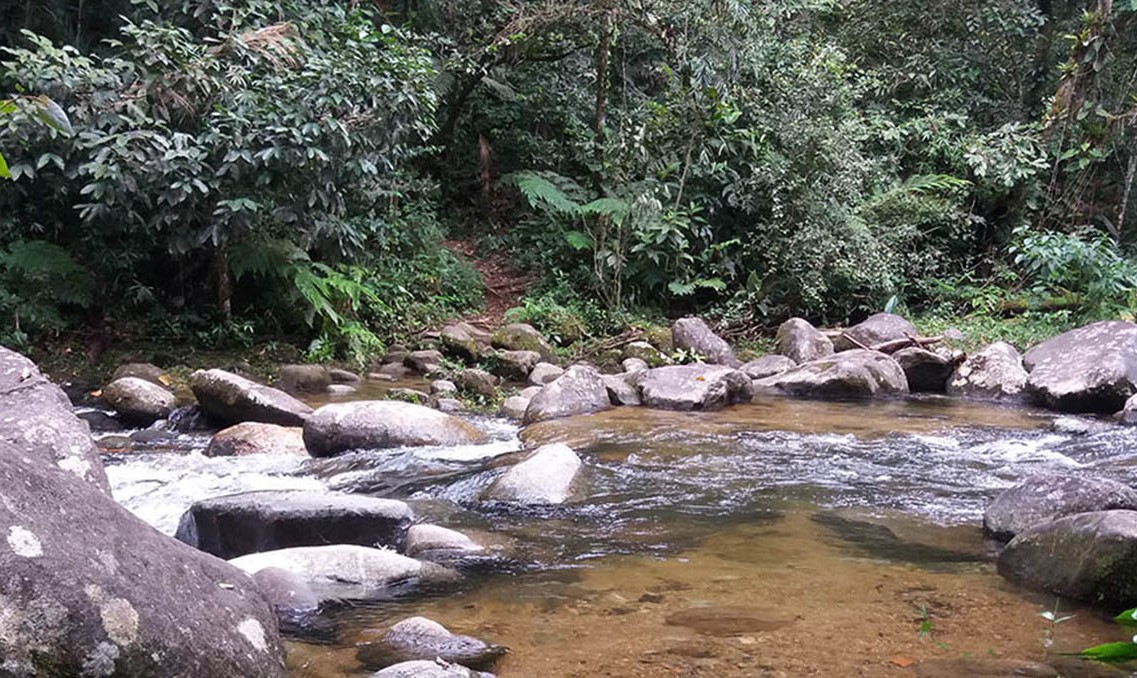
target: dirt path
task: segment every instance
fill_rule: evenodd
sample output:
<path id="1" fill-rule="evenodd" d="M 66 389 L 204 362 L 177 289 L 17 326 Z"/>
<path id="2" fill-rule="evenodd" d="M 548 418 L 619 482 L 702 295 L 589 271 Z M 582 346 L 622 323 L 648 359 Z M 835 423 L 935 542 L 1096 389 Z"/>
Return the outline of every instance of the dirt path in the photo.
<path id="1" fill-rule="evenodd" d="M 503 255 L 496 253 L 479 256 L 477 242 L 466 240 L 447 240 L 442 243 L 448 249 L 468 259 L 482 277 L 485 285 L 485 306 L 483 312 L 462 318 L 466 322 L 489 329 L 501 326 L 506 309 L 520 305 L 520 301 L 534 281 L 532 276 L 523 274 L 516 270 Z"/>

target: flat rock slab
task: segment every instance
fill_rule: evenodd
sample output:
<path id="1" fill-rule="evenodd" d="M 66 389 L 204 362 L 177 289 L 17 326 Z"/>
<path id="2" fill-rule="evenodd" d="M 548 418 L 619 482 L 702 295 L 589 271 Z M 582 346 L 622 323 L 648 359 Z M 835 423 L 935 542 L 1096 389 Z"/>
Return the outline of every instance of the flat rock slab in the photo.
<path id="1" fill-rule="evenodd" d="M 711 606 L 707 607 L 695 607 L 673 613 L 666 617 L 665 624 L 686 627 L 704 635 L 722 637 L 741 635 L 750 633 L 774 631 L 790 625 L 795 621 L 793 616 L 764 609 L 734 606 Z"/>
<path id="2" fill-rule="evenodd" d="M 304 442 L 313 456 L 331 456 L 345 451 L 359 449 L 378 449 L 406 446 L 443 446 L 486 443 L 489 437 L 473 425 L 457 417 L 417 404 L 394 401 L 357 401 L 327 405 L 315 412 L 304 425 Z"/>
<path id="3" fill-rule="evenodd" d="M 183 542 L 224 559 L 228 559 L 252 553 L 302 546 L 334 544 L 355 544 L 365 546 L 402 547 L 414 514 L 407 504 L 401 501 L 356 495 L 310 491 L 261 491 L 235 494 L 195 502 L 182 518 L 175 537 Z"/>
<path id="4" fill-rule="evenodd" d="M 832 356 L 801 365 L 787 372 L 771 377 L 754 381 L 756 392 L 822 399 L 843 399 L 905 395 L 909 392 L 906 375 L 900 365 L 889 356 L 879 352 L 858 349 L 840 352 Z"/>
<path id="5" fill-rule="evenodd" d="M 666 366 L 635 373 L 634 378 L 640 390 L 643 405 L 650 408 L 687 411 L 720 409 L 732 404 L 747 402 L 753 398 L 753 389 L 751 379 L 741 371 L 727 366 L 696 363 L 688 365 Z"/>
<path id="6" fill-rule="evenodd" d="M 1112 414 L 1122 409 L 1127 399 L 1137 393 L 1137 324 L 1121 321 L 1103 321 L 1067 332 L 1035 346 L 1022 357 L 1029 374 L 1027 389 L 1031 396 L 1052 409 L 1068 412 L 1086 412 Z"/>
<path id="7" fill-rule="evenodd" d="M 992 536 L 1005 541 L 1030 528 L 1068 515 L 1118 509 L 1137 510 L 1137 491 L 1119 482 L 1105 478 L 1076 476 L 1068 474 L 1048 473 L 1030 476 L 1021 483 L 1002 492 L 984 513 L 984 527 Z"/>
<path id="8" fill-rule="evenodd" d="M 190 378 L 191 388 L 201 407 L 213 420 L 230 425 L 248 421 L 255 421 L 286 426 L 301 426 L 312 412 L 312 408 L 283 391 L 260 384 L 235 374 L 218 369 L 195 371 Z"/>

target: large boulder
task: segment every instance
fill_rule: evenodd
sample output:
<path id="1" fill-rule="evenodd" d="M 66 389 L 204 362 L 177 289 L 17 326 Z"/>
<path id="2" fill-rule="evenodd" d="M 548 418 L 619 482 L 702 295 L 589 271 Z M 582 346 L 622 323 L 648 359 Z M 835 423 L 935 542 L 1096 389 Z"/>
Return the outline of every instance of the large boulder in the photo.
<path id="1" fill-rule="evenodd" d="M 330 404 L 320 408 L 305 422 L 303 437 L 309 452 L 314 456 L 330 456 L 353 449 L 375 449 L 406 446 L 442 446 L 485 443 L 488 439 L 484 433 L 466 421 L 421 405 L 395 401 L 358 401 L 354 402 Z"/>
<path id="2" fill-rule="evenodd" d="M 565 370 L 560 367 L 550 363 L 538 362 L 528 374 L 527 383 L 537 386 L 543 386 L 555 380 L 564 374 Z"/>
<path id="3" fill-rule="evenodd" d="M 531 371 L 541 360 L 541 355 L 534 351 L 501 351 L 492 355 L 491 368 L 494 374 L 508 381 L 526 382 Z"/>
<path id="4" fill-rule="evenodd" d="M 440 659 L 433 660 L 417 660 L 398 663 L 370 675 L 368 678 L 494 678 L 493 674 L 471 670 L 458 664 L 453 664 Z"/>
<path id="5" fill-rule="evenodd" d="M 557 363 L 557 357 L 554 349 L 537 330 L 530 325 L 522 323 L 515 323 L 501 327 L 491 335 L 491 343 L 493 347 L 509 351 L 532 351 L 538 353 L 544 362 Z"/>
<path id="6" fill-rule="evenodd" d="M 834 350 L 839 352 L 862 348 L 871 348 L 883 343 L 918 335 L 918 331 L 912 323 L 900 316 L 888 313 L 879 313 L 871 316 L 862 322 L 850 328 L 833 340 Z"/>
<path id="7" fill-rule="evenodd" d="M 1032 475 L 1019 484 L 1002 492 L 984 513 L 984 528 L 995 537 L 1005 541 L 1034 526 L 1070 515 L 1118 509 L 1137 510 L 1137 491 L 1119 482 L 1103 478 L 1054 473 Z"/>
<path id="8" fill-rule="evenodd" d="M 499 415 L 515 421 L 522 421 L 531 399 L 520 396 L 512 396 L 505 399 L 499 409 Z"/>
<path id="9" fill-rule="evenodd" d="M 285 675 L 276 617 L 249 577 L 222 561 L 168 538 L 121 507 L 93 484 L 51 463 L 47 454 L 32 455 L 4 444 L 0 445 L 0 533 L 7 537 L 0 549 L 0 600 L 3 606 L 0 639 L 0 676 L 242 676 L 252 678 L 281 678 Z"/>
<path id="10" fill-rule="evenodd" d="M 228 561 L 234 566 L 252 575 L 267 568 L 283 569 L 298 576 L 321 601 L 350 600 L 366 600 L 389 596 L 396 590 L 419 583 L 446 583 L 456 581 L 458 577 L 456 572 L 448 568 L 406 557 L 392 550 L 354 545 L 330 545 L 298 547 L 245 555 Z"/>
<path id="11" fill-rule="evenodd" d="M 1072 515 L 1037 525 L 1020 533 L 1007 545 L 998 558 L 998 572 L 1009 580 L 1029 588 L 1046 591 L 1060 596 L 1117 610 L 1131 606 L 1137 598 L 1137 511 L 1115 510 Z"/>
<path id="12" fill-rule="evenodd" d="M 409 528 L 406 535 L 405 554 L 410 557 L 436 560 L 430 555 L 439 553 L 456 554 L 465 554 L 478 553 L 484 551 L 483 547 L 464 534 L 455 530 L 431 524 L 417 524 Z"/>
<path id="13" fill-rule="evenodd" d="M 163 369 L 155 365 L 148 363 L 127 363 L 117 367 L 111 378 L 112 382 L 123 378 L 132 377 L 145 380 L 160 386 L 168 386 L 171 381 L 169 377 Z"/>
<path id="14" fill-rule="evenodd" d="M 633 341 L 624 347 L 622 355 L 625 360 L 630 359 L 636 359 L 644 362 L 648 367 L 665 365 L 669 362 L 666 355 L 647 341 Z"/>
<path id="15" fill-rule="evenodd" d="M 901 367 L 889 356 L 876 351 L 854 349 L 838 353 L 826 358 L 803 364 L 785 373 L 752 382 L 758 392 L 813 398 L 859 398 L 877 396 L 904 395 L 908 393 L 907 380 Z"/>
<path id="16" fill-rule="evenodd" d="M 230 425 L 248 421 L 256 421 L 287 426 L 301 426 L 312 412 L 312 408 L 281 390 L 262 385 L 241 376 L 219 369 L 195 371 L 190 378 L 190 386 L 202 409 L 213 419 L 224 424 Z"/>
<path id="17" fill-rule="evenodd" d="M 202 454 L 207 457 L 242 456 L 261 454 L 280 456 L 309 456 L 303 440 L 303 430 L 299 427 L 288 427 L 257 422 L 244 422 L 221 430 L 213 436 Z"/>
<path id="18" fill-rule="evenodd" d="M 397 623 L 389 629 L 379 641 L 364 643 L 358 646 L 356 657 L 367 670 L 378 669 L 408 661 L 440 659 L 474 669 L 489 668 L 508 651 L 505 647 L 487 643 L 472 637 L 454 634 L 435 621 L 422 617 L 411 617 Z"/>
<path id="19" fill-rule="evenodd" d="M 608 391 L 599 372 L 591 367 L 579 365 L 569 367 L 562 376 L 544 386 L 530 401 L 524 416 L 524 423 L 528 424 L 551 419 L 591 413 L 609 409 L 611 405 L 608 395 Z"/>
<path id="20" fill-rule="evenodd" d="M 404 365 L 422 375 L 432 375 L 439 371 L 443 358 L 442 352 L 431 349 L 426 350 L 420 350 L 409 353 L 404 359 Z"/>
<path id="21" fill-rule="evenodd" d="M 788 358 L 796 364 L 805 363 L 832 355 L 834 351 L 833 342 L 807 321 L 801 318 L 791 318 L 780 325 L 776 335 L 775 348 L 776 353 Z"/>
<path id="22" fill-rule="evenodd" d="M 1022 357 L 1013 346 L 1005 342 L 996 342 L 969 356 L 954 370 L 946 386 L 947 395 L 981 399 L 1002 400 L 1017 400 L 1023 397 L 1028 375 L 1022 364 Z"/>
<path id="23" fill-rule="evenodd" d="M 893 359 L 900 365 L 907 379 L 909 390 L 913 392 L 944 393 L 949 379 L 954 371 L 952 361 L 943 356 L 928 350 L 914 346 L 902 349 L 892 354 Z"/>
<path id="24" fill-rule="evenodd" d="M 470 362 L 477 361 L 490 346 L 490 333 L 464 322 L 460 322 L 444 327 L 440 332 L 440 338 L 444 351 L 463 361 Z"/>
<path id="25" fill-rule="evenodd" d="M 308 364 L 292 364 L 279 367 L 278 382 L 281 389 L 291 393 L 323 393 L 333 382 L 332 377 L 328 369 L 322 365 Z"/>
<path id="26" fill-rule="evenodd" d="M 482 499 L 530 505 L 561 504 L 572 498 L 577 488 L 577 479 L 583 464 L 574 451 L 566 445 L 557 443 L 540 447 L 523 461 L 511 467 L 482 493 Z"/>
<path id="27" fill-rule="evenodd" d="M 166 419 L 176 406 L 176 396 L 164 387 L 144 379 L 133 377 L 125 377 L 113 381 L 102 390 L 102 399 L 125 423 L 146 426 L 159 419 Z"/>
<path id="28" fill-rule="evenodd" d="M 484 370 L 476 368 L 468 368 L 460 371 L 454 376 L 454 381 L 459 389 L 469 394 L 478 395 L 491 399 L 497 397 L 497 386 L 500 380 L 495 376 Z"/>
<path id="29" fill-rule="evenodd" d="M 607 389 L 611 404 L 617 406 L 638 406 L 642 404 L 642 399 L 637 388 L 633 385 L 633 381 L 639 381 L 633 375 L 623 374 L 616 374 L 612 375 L 601 375 Z"/>
<path id="30" fill-rule="evenodd" d="M 320 605 L 319 599 L 304 580 L 294 573 L 278 568 L 266 568 L 255 573 L 252 577 L 259 591 L 276 613 L 282 629 L 300 629 L 309 625 L 319 613 Z"/>
<path id="31" fill-rule="evenodd" d="M 1061 411 L 1112 414 L 1123 408 L 1127 399 L 1137 393 L 1137 324 L 1124 321 L 1103 321 L 1070 331 L 1035 346 L 1023 356 L 1024 365 L 1029 373 L 1026 390 L 1032 397 L 1053 409 Z"/>
<path id="32" fill-rule="evenodd" d="M 45 378 L 33 362 L 10 350 L 0 347 L 0 444 L 7 444 L 22 454 L 42 459 L 89 482 L 109 494 L 110 488 L 97 448 L 91 438 L 88 425 L 73 414 L 71 404 L 64 392 Z"/>
<path id="33" fill-rule="evenodd" d="M 793 359 L 783 355 L 766 355 L 744 364 L 738 369 L 752 379 L 761 379 L 780 374 L 793 369 L 797 364 Z"/>
<path id="34" fill-rule="evenodd" d="M 736 368 L 741 365 L 730 346 L 726 341 L 713 332 L 701 318 L 689 317 L 676 320 L 672 326 L 672 335 L 675 348 L 700 355 L 708 363 L 723 365 Z"/>
<path id="35" fill-rule="evenodd" d="M 722 365 L 697 364 L 665 366 L 634 374 L 640 391 L 643 405 L 650 408 L 677 410 L 710 410 L 725 407 L 732 404 L 751 401 L 753 395 L 752 380 L 741 371 Z"/>
<path id="36" fill-rule="evenodd" d="M 182 517 L 175 536 L 178 540 L 219 557 L 227 559 L 252 553 L 301 546 L 332 544 L 351 544 L 400 548 L 414 515 L 405 502 L 359 495 L 309 491 L 254 491 L 196 501 Z"/>

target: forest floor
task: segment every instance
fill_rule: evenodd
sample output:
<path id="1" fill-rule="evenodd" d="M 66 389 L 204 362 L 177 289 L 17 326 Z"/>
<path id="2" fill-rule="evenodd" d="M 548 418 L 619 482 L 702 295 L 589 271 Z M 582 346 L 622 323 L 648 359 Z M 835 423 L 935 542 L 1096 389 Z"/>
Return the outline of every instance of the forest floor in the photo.
<path id="1" fill-rule="evenodd" d="M 520 305 L 521 300 L 535 281 L 534 276 L 520 273 L 501 253 L 479 254 L 479 242 L 472 240 L 449 240 L 442 242 L 446 248 L 467 259 L 483 279 L 485 287 L 485 302 L 484 309 L 478 313 L 461 319 L 467 322 L 491 330 L 503 324 L 505 312 L 509 309 Z"/>

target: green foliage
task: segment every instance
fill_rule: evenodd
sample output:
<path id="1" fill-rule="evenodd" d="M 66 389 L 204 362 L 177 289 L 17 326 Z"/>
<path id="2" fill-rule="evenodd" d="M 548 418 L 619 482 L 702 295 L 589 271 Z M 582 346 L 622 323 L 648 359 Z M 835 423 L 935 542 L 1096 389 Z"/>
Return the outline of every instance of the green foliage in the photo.
<path id="1" fill-rule="evenodd" d="M 1122 664 L 1137 661 L 1137 637 L 1130 641 L 1105 643 L 1085 649 L 1076 655 L 1098 662 L 1113 664 Z M 1131 627 L 1137 626 L 1137 608 L 1123 611 L 1115 617 L 1115 621 L 1122 626 Z"/>
<path id="2" fill-rule="evenodd" d="M 0 316 L 6 319 L 0 327 L 0 343 L 26 348 L 30 337 L 43 332 L 56 332 L 66 327 L 65 311 L 69 308 L 85 308 L 92 303 L 91 275 L 89 271 L 77 263 L 66 250 L 48 242 L 35 240 L 27 241 L 20 240 L 12 243 L 5 249 L 0 251 Z"/>
<path id="3" fill-rule="evenodd" d="M 1099 231 L 1084 231 L 1080 233 L 1039 232 L 1020 228 L 1016 233 L 1016 241 L 1011 248 L 1014 263 L 1022 267 L 1031 291 L 1037 295 L 1074 295 L 1079 301 L 1086 314 L 1091 317 L 1112 315 L 1122 310 L 1132 309 L 1137 301 L 1137 260 L 1124 255 L 1108 235 Z"/>

